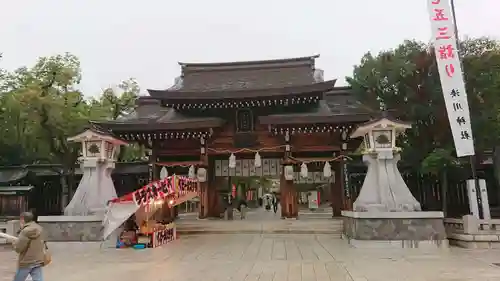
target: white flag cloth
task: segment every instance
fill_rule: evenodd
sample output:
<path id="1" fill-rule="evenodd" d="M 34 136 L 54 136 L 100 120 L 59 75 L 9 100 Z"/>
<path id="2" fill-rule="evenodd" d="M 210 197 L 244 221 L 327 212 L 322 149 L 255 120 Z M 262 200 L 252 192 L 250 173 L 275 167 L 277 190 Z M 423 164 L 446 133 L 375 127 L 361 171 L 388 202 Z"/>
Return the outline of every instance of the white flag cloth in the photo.
<path id="1" fill-rule="evenodd" d="M 457 157 L 470 156 L 475 154 L 468 101 L 458 49 L 452 10 L 449 0 L 427 0 L 433 38 L 433 42 L 443 94 L 456 151 Z"/>
<path id="2" fill-rule="evenodd" d="M 138 210 L 139 206 L 134 202 L 130 201 L 128 202 L 124 202 L 110 203 L 107 209 L 103 222 L 104 229 L 103 234 L 103 239 L 106 239 L 130 217 Z"/>

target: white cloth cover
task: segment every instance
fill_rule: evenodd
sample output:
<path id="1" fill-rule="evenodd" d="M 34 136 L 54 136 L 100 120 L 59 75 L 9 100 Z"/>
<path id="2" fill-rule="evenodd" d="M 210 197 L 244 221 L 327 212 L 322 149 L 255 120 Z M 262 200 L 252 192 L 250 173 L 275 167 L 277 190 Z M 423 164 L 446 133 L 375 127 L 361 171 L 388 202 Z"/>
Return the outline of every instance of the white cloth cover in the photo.
<path id="1" fill-rule="evenodd" d="M 105 240 L 131 216 L 139 209 L 139 206 L 132 201 L 124 202 L 111 203 L 106 210 L 105 216 L 103 222 L 103 228 L 104 226 L 103 235 L 103 240 Z"/>

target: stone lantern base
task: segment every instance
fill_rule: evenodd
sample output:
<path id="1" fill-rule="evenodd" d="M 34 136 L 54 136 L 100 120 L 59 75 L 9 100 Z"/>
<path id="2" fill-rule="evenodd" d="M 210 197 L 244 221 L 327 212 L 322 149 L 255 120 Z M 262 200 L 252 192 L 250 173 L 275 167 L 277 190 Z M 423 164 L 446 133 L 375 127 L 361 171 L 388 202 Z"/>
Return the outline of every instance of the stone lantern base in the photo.
<path id="1" fill-rule="evenodd" d="M 449 247 L 443 222 L 444 216 L 442 212 L 364 212 L 342 211 L 343 221 L 343 238 L 347 240 L 351 246 L 359 248 L 387 247 L 406 248 L 441 249 Z"/>

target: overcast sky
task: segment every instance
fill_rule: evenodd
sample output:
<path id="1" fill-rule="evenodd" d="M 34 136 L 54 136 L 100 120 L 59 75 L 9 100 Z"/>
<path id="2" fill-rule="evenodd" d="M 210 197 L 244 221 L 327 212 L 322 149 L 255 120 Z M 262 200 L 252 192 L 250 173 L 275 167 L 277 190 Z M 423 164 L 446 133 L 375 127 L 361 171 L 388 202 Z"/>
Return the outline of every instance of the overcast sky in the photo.
<path id="1" fill-rule="evenodd" d="M 150 88 L 162 89 L 171 86 L 180 69 L 177 62 L 211 62 L 268 59 L 321 54 L 317 61 L 318 67 L 325 70 L 325 79 L 338 78 L 341 85 L 364 53 L 370 50 L 374 52 L 394 47 L 403 40 L 415 38 L 426 42 L 430 41 L 430 27 L 425 0 L 255 0 L 251 1 L 223 0 L 140 0 L 0 0 L 0 51 L 5 55 L 0 66 L 11 70 L 24 65 L 32 65 L 38 57 L 67 52 L 73 53 L 80 58 L 83 70 L 82 90 L 88 95 L 98 95 L 102 88 L 115 84 L 130 77 L 137 78 L 143 90 Z M 461 36 L 483 36 L 500 37 L 500 0 L 456 0 L 457 15 Z"/>

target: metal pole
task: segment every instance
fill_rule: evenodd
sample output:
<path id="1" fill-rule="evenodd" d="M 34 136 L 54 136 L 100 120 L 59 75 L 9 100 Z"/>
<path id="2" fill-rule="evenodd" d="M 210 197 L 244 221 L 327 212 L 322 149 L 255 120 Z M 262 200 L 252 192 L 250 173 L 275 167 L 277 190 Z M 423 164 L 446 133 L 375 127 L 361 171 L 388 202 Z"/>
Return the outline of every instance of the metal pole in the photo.
<path id="1" fill-rule="evenodd" d="M 475 155 L 471 155 L 469 158 L 470 166 L 472 174 L 472 178 L 474 179 L 475 185 L 476 195 L 478 203 L 479 217 L 481 218 L 483 217 L 482 210 L 480 193 L 481 191 L 479 185 L 479 181 L 477 176 L 476 169 L 475 165 L 476 159 Z M 453 20 L 455 37 L 457 48 L 459 59 L 461 65 L 462 71 L 462 76 L 465 84 L 464 74 L 463 72 L 464 70 L 463 63 L 461 58 L 460 55 L 460 46 L 458 28 L 456 15 L 455 6 L 454 0 L 450 0 L 451 9 Z"/>

